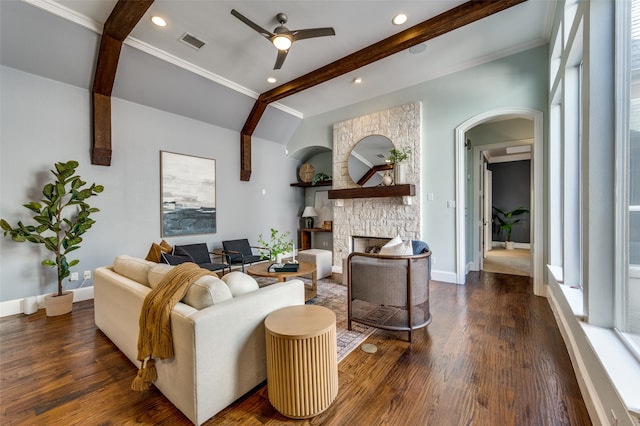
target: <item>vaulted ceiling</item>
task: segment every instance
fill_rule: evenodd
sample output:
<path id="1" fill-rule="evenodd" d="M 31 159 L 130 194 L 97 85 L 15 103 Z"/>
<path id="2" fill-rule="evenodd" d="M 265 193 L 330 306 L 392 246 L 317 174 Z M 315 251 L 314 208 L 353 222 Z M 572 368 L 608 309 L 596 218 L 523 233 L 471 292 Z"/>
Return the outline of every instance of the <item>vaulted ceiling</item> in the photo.
<path id="1" fill-rule="evenodd" d="M 156 0 L 125 41 L 113 91 L 113 96 L 240 131 L 258 95 L 459 5 L 464 1 L 395 1 L 375 0 L 341 1 L 208 1 Z M 556 1 L 530 0 L 429 41 L 416 54 L 406 50 L 299 93 L 279 100 L 269 107 L 254 136 L 284 143 L 288 141 L 300 119 L 343 107 L 546 43 L 548 38 Z M 103 26 L 117 0 L 2 0 L 0 4 L 0 64 L 89 89 L 92 87 L 97 50 Z M 269 31 L 278 25 L 274 16 L 281 11 L 288 15 L 287 28 L 294 29 L 332 26 L 335 30 L 335 36 L 297 41 L 292 47 L 281 70 L 273 70 L 277 50 L 267 40 L 230 14 L 234 8 Z M 179 40 L 186 32 L 207 43 L 199 51 Z M 408 14 L 408 22 L 401 26 L 394 26 L 390 21 L 399 11 Z M 164 28 L 155 27 L 149 19 L 154 15 L 162 16 L 169 24 Z M 267 77 L 276 77 L 276 84 L 267 83 Z M 362 84 L 352 83 L 357 76 L 362 78 Z"/>

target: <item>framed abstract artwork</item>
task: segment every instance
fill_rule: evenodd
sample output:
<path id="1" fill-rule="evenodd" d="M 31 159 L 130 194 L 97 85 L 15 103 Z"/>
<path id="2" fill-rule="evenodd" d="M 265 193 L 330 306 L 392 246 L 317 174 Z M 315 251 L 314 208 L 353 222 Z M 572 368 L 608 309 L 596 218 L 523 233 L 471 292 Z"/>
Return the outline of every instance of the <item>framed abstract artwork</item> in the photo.
<path id="1" fill-rule="evenodd" d="M 214 159 L 198 157 L 164 151 L 160 151 L 161 187 L 161 233 L 162 237 L 197 234 L 216 233 L 216 163 Z"/>

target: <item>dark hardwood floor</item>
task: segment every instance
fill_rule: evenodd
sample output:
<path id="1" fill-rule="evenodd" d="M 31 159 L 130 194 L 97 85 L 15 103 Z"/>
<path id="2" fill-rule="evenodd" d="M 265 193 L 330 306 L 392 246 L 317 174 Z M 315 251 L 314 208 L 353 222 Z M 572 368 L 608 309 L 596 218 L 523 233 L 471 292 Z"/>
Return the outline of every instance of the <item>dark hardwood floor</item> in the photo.
<path id="1" fill-rule="evenodd" d="M 283 417 L 269 405 L 265 386 L 260 386 L 208 421 L 205 425 L 277 425 L 281 424 L 352 425 L 591 425 L 565 346 L 546 299 L 534 296 L 529 277 L 484 273 L 470 273 L 465 287 L 432 281 L 430 296 L 433 320 L 426 330 L 414 333 L 414 343 L 405 342 L 406 334 L 378 331 L 366 341 L 378 345 L 377 353 L 369 354 L 357 349 L 339 364 L 340 389 L 336 401 L 325 411 L 313 419 L 294 421 Z M 93 321 L 93 301 L 76 303 L 72 315 L 49 318 L 41 311 L 30 316 L 18 315 L 0 319 L 0 424 L 52 425 L 191 424 L 156 388 L 146 392 L 134 392 L 128 388 L 137 370 L 96 327 Z"/>

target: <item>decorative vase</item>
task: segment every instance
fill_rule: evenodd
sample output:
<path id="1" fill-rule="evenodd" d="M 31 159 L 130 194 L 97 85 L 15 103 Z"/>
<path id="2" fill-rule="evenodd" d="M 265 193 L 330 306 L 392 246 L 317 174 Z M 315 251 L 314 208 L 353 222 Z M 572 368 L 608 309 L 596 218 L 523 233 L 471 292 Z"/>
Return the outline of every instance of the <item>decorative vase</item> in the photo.
<path id="1" fill-rule="evenodd" d="M 388 170 L 387 170 L 384 175 L 381 181 L 382 185 L 387 186 L 388 186 L 392 185 L 393 181 L 393 179 L 390 174 Z"/>
<path id="2" fill-rule="evenodd" d="M 400 163 L 395 163 L 393 168 L 394 172 L 394 178 L 393 180 L 395 184 L 402 184 L 407 183 L 405 179 L 407 163 L 405 162 L 398 162 Z"/>
<path id="3" fill-rule="evenodd" d="M 278 264 L 282 264 L 283 262 L 283 255 L 282 253 L 278 253 L 276 256 L 276 263 Z"/>
<path id="4" fill-rule="evenodd" d="M 73 292 L 67 292 L 59 296 L 55 293 L 50 294 L 45 296 L 44 304 L 45 304 L 46 315 L 51 317 L 56 316 L 63 315 L 71 312 L 73 304 Z"/>
<path id="5" fill-rule="evenodd" d="M 508 250 L 514 250 L 515 246 L 513 241 L 506 241 L 505 244 L 505 249 Z"/>

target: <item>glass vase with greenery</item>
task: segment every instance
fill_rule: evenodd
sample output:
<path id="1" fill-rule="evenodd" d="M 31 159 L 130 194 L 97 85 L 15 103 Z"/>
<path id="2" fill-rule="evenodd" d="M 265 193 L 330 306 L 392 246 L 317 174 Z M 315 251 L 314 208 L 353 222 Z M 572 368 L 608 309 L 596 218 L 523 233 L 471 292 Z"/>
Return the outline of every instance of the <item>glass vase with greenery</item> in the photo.
<path id="1" fill-rule="evenodd" d="M 264 239 L 263 235 L 259 234 L 258 242 L 261 246 L 259 250 L 262 258 L 268 257 L 275 262 L 278 256 L 293 250 L 293 239 L 289 237 L 291 232 L 287 231 L 281 234 L 277 229 L 271 228 L 270 231 L 270 238 L 268 241 Z"/>

